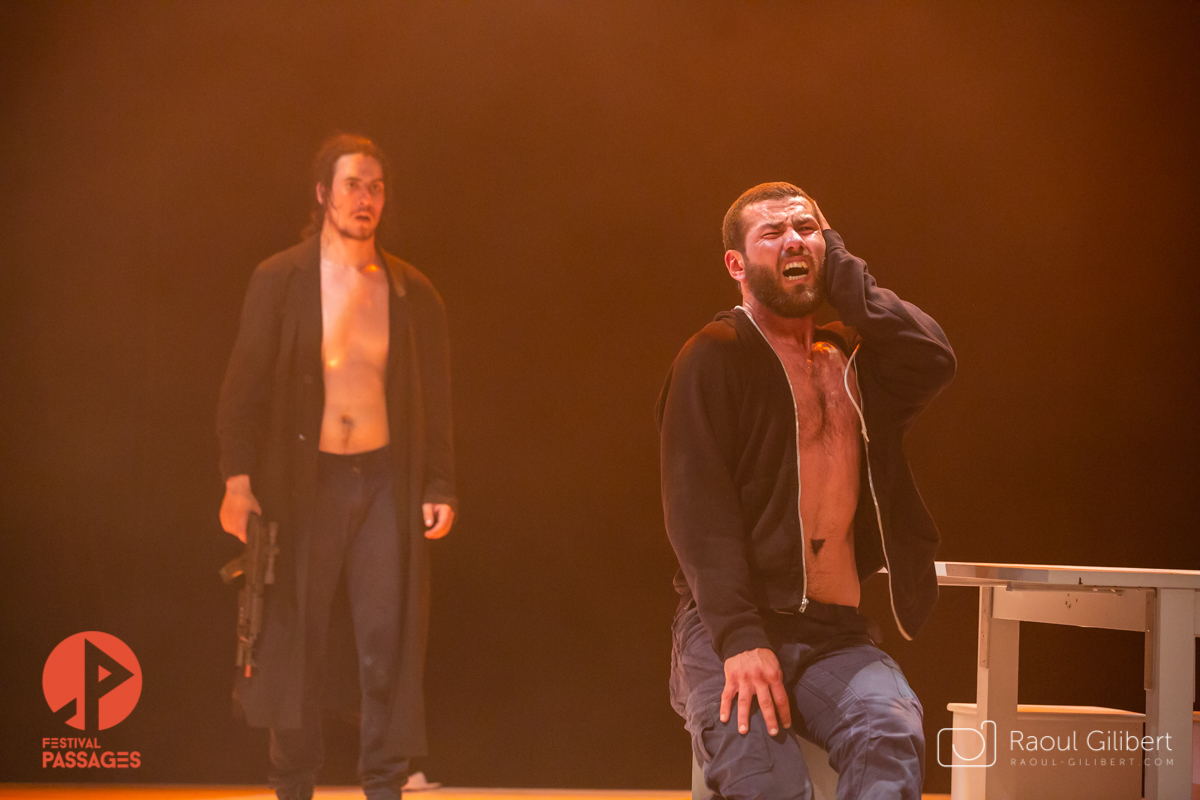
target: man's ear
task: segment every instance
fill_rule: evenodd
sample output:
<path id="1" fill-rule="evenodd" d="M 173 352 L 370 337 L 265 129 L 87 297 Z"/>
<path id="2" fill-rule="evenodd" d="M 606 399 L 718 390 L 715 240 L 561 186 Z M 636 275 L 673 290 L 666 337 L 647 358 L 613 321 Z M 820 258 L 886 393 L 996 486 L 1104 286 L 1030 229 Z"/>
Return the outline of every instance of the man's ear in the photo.
<path id="1" fill-rule="evenodd" d="M 324 188 L 319 182 L 315 188 L 317 203 L 323 207 L 325 204 L 324 192 Z"/>
<path id="2" fill-rule="evenodd" d="M 733 279 L 740 282 L 744 278 L 745 272 L 745 258 L 741 252 L 734 250 L 727 250 L 724 257 L 725 264 L 729 273 Z"/>

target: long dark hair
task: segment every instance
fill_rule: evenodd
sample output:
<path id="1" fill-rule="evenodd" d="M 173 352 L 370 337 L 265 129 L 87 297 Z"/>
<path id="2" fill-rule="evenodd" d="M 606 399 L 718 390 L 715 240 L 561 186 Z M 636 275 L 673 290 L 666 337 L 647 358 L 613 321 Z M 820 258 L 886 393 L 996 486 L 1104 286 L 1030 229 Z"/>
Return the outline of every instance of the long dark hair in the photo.
<path id="1" fill-rule="evenodd" d="M 313 164 L 313 180 L 324 188 L 323 193 L 327 203 L 331 193 L 331 189 L 336 163 L 341 156 L 353 154 L 362 154 L 378 161 L 382 169 L 384 182 L 385 202 L 390 171 L 388 161 L 382 151 L 372 140 L 359 135 L 347 133 L 337 133 L 326 140 L 316 154 Z M 314 193 L 312 197 L 310 219 L 301 233 L 303 239 L 321 232 L 326 211 L 324 204 L 318 202 Z"/>

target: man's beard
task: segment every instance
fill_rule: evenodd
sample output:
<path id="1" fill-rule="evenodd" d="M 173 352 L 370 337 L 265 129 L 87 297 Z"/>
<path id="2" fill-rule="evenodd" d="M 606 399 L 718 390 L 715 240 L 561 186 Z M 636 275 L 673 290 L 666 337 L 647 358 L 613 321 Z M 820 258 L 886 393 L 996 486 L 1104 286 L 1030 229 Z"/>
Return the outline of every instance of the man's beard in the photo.
<path id="1" fill-rule="evenodd" d="M 341 226 L 335 224 L 335 228 L 343 238 L 348 239 L 362 241 L 369 241 L 375 233 L 375 228 L 371 227 L 364 232 L 354 230 Z"/>
<path id="2" fill-rule="evenodd" d="M 350 225 L 340 224 L 336 215 L 329 210 L 326 210 L 326 220 L 342 238 L 361 241 L 369 241 L 374 235 L 378 224 L 370 226 L 363 233 L 356 229 L 362 224 L 351 215 L 349 218 Z"/>
<path id="3" fill-rule="evenodd" d="M 755 264 L 747 260 L 745 270 L 747 285 L 755 299 L 779 316 L 787 318 L 803 318 L 813 313 L 825 299 L 824 263 L 817 264 L 811 273 L 813 281 L 798 292 L 789 292 L 780 283 L 779 270 L 759 264 Z"/>

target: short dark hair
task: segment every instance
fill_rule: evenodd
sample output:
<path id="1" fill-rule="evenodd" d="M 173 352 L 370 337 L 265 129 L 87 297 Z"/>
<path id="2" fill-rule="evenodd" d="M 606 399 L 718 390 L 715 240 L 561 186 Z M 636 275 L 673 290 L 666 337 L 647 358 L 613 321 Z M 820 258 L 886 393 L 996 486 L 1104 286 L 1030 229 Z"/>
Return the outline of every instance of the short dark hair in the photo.
<path id="1" fill-rule="evenodd" d="M 330 195 L 337 161 L 344 155 L 360 154 L 374 158 L 381 166 L 384 182 L 385 200 L 390 172 L 388 161 L 380 148 L 370 139 L 360 135 L 347 133 L 338 133 L 325 140 L 314 158 L 312 172 L 315 183 L 323 187 L 326 203 Z M 326 209 L 323 203 L 318 202 L 314 192 L 309 220 L 302 233 L 302 237 L 306 238 L 320 232 L 323 226 Z"/>
<path id="2" fill-rule="evenodd" d="M 725 250 L 733 250 L 744 253 L 746 231 L 744 227 L 743 212 L 746 207 L 764 201 L 782 199 L 790 197 L 803 197 L 815 206 L 814 201 L 805 191 L 790 183 L 784 182 L 766 182 L 748 189 L 733 203 L 724 216 L 722 231 Z"/>

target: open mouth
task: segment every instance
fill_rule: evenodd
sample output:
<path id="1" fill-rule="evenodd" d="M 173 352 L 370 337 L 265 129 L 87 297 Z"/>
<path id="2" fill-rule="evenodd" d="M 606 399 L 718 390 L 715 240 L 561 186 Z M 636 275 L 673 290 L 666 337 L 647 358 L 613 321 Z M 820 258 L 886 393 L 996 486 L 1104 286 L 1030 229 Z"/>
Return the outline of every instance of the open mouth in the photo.
<path id="1" fill-rule="evenodd" d="M 809 267 L 802 263 L 794 263 L 783 269 L 783 275 L 786 280 L 793 281 L 797 281 L 801 280 L 809 274 Z"/>

